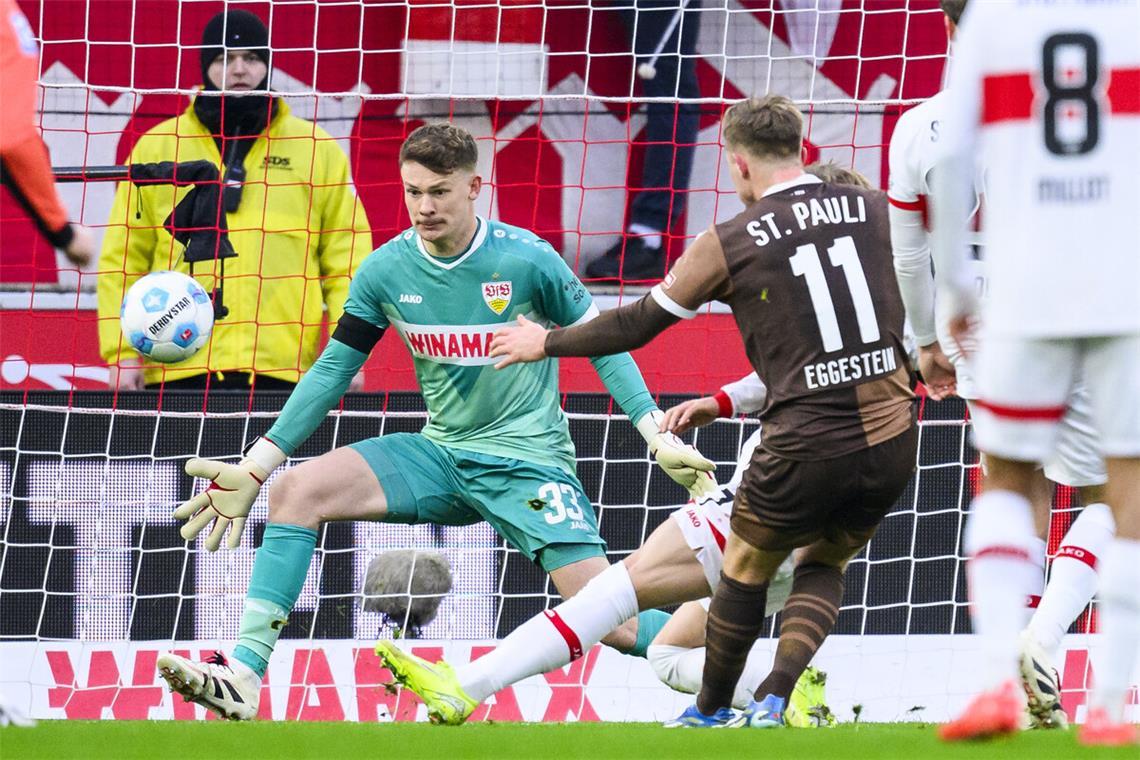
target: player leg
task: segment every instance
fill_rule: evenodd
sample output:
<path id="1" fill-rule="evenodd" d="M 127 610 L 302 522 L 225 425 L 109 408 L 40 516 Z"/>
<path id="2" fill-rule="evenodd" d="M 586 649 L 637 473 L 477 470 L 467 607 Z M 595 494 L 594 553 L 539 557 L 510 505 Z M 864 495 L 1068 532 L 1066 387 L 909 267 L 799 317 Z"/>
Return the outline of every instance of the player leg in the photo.
<path id="1" fill-rule="evenodd" d="M 555 467 L 529 464 L 513 460 L 486 461 L 484 456 L 479 461 L 479 468 L 486 476 L 471 479 L 472 499 L 492 526 L 546 571 L 562 598 L 567 600 L 576 595 L 594 578 L 610 568 L 598 530 L 596 516 L 588 498 L 576 477 Z M 628 623 L 624 616 L 602 632 L 603 642 L 621 651 L 643 657 L 645 649 L 667 618 L 666 613 L 643 606 L 646 611 Z M 630 602 L 630 587 L 619 580 L 610 586 L 625 607 Z M 523 518 L 518 515 L 518 503 L 529 505 Z M 615 570 L 607 579 L 617 575 Z"/>
<path id="2" fill-rule="evenodd" d="M 251 719 L 257 714 L 260 686 L 272 650 L 298 596 L 311 563 L 320 524 L 335 520 L 383 519 L 387 513 L 387 496 L 365 459 L 353 448 L 341 448 L 281 472 L 272 482 L 269 492 L 269 521 L 255 559 L 240 626 L 238 643 L 229 661 L 220 652 L 206 662 L 196 663 L 169 653 L 161 655 L 155 664 L 171 689 L 190 701 L 194 701 L 229 719 Z"/>
<path id="3" fill-rule="evenodd" d="M 1032 727 L 1065 728 L 1068 721 L 1060 702 L 1060 682 L 1055 666 L 1060 645 L 1069 627 L 1093 597 L 1098 584 L 1097 563 L 1102 560 L 1114 533 L 1114 521 L 1106 500 L 1106 475 L 1091 414 L 1087 393 L 1083 387 L 1074 392 L 1062 421 L 1057 447 L 1052 459 L 1044 464 L 1044 475 L 1050 481 L 1079 489 L 1083 509 L 1064 535 L 1052 564 L 1048 583 L 1021 639 L 1020 674 L 1028 701 Z"/>
<path id="4" fill-rule="evenodd" d="M 649 648 L 648 658 L 658 677 L 664 684 L 681 693 L 696 694 L 700 689 L 706 653 L 704 644 L 707 621 L 707 604 L 712 600 L 704 599 L 682 605 L 673 615 Z M 785 717 L 788 725 L 800 728 L 812 728 L 835 725 L 836 720 L 826 701 L 826 673 L 809 665 L 798 680 L 788 703 Z M 758 640 L 749 654 L 734 694 L 732 708 L 744 709 L 753 701 L 756 690 L 769 671 L 771 659 L 766 643 Z M 767 605 L 770 616 L 782 608 L 790 590 L 794 565 L 790 558 L 781 566 L 776 578 L 770 583 Z M 786 573 L 787 584 L 780 584 L 780 577 Z"/>
<path id="5" fill-rule="evenodd" d="M 828 510 L 831 501 L 819 501 L 815 463 L 792 462 L 758 449 L 745 473 L 735 498 L 722 572 L 709 607 L 705 659 L 697 701 L 670 724 L 698 726 L 707 725 L 726 712 L 731 715 L 730 706 L 750 651 L 763 625 L 769 584 L 777 569 L 796 547 L 806 545 L 819 538 L 818 514 Z M 782 723 L 783 704 L 775 712 L 775 719 Z"/>
<path id="6" fill-rule="evenodd" d="M 789 704 L 795 686 L 837 620 L 844 589 L 844 574 L 847 564 L 869 541 L 910 480 L 917 456 L 917 428 L 907 432 L 870 449 L 842 459 L 839 465 L 855 473 L 853 489 L 826 519 L 822 537 L 803 549 L 797 560 L 790 594 L 783 608 L 779 641 L 771 672 L 756 690 L 756 697 L 762 703 L 773 696 Z M 831 482 L 824 469 L 814 475 L 825 483 Z"/>
<path id="7" fill-rule="evenodd" d="M 793 687 L 836 619 L 843 589 L 842 566 L 870 537 L 912 477 L 917 453 L 917 429 L 912 427 L 904 433 L 868 449 L 841 457 L 815 462 L 789 461 L 762 451 L 754 460 L 738 493 L 732 517 L 733 534 L 726 548 L 724 572 L 709 609 L 706 662 L 696 709 L 705 716 L 728 705 L 746 658 L 763 623 L 768 585 L 777 567 L 794 547 L 809 546 L 796 568 L 790 596 L 784 606 L 780 639 L 772 671 L 756 691 L 760 701 L 751 703 L 740 718 L 743 726 L 770 727 L 784 725 L 784 710 Z"/>
<path id="8" fill-rule="evenodd" d="M 427 663 L 386 641 L 377 641 L 376 652 L 402 683 L 423 698 L 434 722 L 463 722 L 480 702 L 506 686 L 571 662 L 618 628 L 616 639 L 628 648 L 647 635 L 641 647 L 647 647 L 667 616 L 650 607 L 708 595 L 708 582 L 672 521 L 662 524 L 641 549 L 617 565 L 606 564 L 593 510 L 577 478 L 554 467 L 469 453 L 471 473 L 460 472 L 467 496 L 479 505 L 480 513 L 509 543 L 545 569 L 566 602 L 535 616 L 510 633 L 494 651 L 454 671 L 447 663 Z M 651 585 L 666 580 L 676 589 L 672 595 L 661 593 Z M 664 572 L 655 572 L 655 556 L 667 564 Z M 637 627 L 620 627 L 636 618 Z M 635 581 L 649 586 L 635 590 Z M 649 611 L 638 616 L 638 607 Z"/>
<path id="9" fill-rule="evenodd" d="M 958 719 L 944 726 L 939 734 L 946 740 L 978 738 L 1019 730 L 1024 709 L 1019 677 L 1018 639 L 1029 618 L 1025 600 L 1041 584 L 1041 572 L 1035 559 L 1039 546 L 1030 499 L 1037 477 L 1037 464 L 1047 460 L 1055 445 L 1061 418 L 1074 385 L 1078 361 L 1077 347 L 1072 341 L 1015 339 L 989 336 L 982 341 L 976 364 L 979 397 L 973 404 L 974 443 L 986 456 L 987 472 L 982 494 L 973 501 L 964 536 L 973 626 L 983 648 L 979 670 L 983 688 Z"/>
<path id="10" fill-rule="evenodd" d="M 695 704 L 665 726 L 701 727 L 731 722 L 736 718 L 730 708 L 736 688 L 742 676 L 748 656 L 761 630 L 765 616 L 768 586 L 777 569 L 791 553 L 791 545 L 762 550 L 738 536 L 735 525 L 728 538 L 722 575 L 710 603 L 706 631 L 706 649 L 700 689 Z M 767 712 L 767 717 L 781 724 L 784 704 L 780 704 Z"/>
<path id="11" fill-rule="evenodd" d="M 709 598 L 684 604 L 670 619 L 654 640 L 647 657 L 661 681 L 681 693 L 695 694 L 699 692 L 706 654 L 705 636 Z M 732 707 L 740 709 L 752 702 L 754 692 L 768 671 L 770 659 L 767 649 L 758 643 L 749 654 L 734 693 Z M 779 611 L 789 595 L 794 567 L 793 559 L 789 557 L 780 567 L 770 584 L 766 604 L 766 612 L 769 617 Z M 720 562 L 716 567 L 719 582 Z"/>
<path id="12" fill-rule="evenodd" d="M 635 617 L 639 609 L 648 610 L 660 605 L 681 602 L 708 595 L 708 585 L 701 568 L 673 520 L 667 520 L 653 532 L 642 547 L 621 562 L 605 568 L 591 579 L 575 594 L 559 605 L 535 616 L 510 633 L 494 651 L 457 670 L 459 683 L 467 695 L 479 703 L 504 687 L 530 676 L 561 667 L 583 655 L 611 631 Z M 586 566 L 569 568 L 574 575 L 560 573 L 561 568 L 551 571 L 552 580 L 580 577 Z"/>
<path id="13" fill-rule="evenodd" d="M 563 603 L 528 620 L 509 634 L 494 651 L 454 671 L 444 663 L 429 664 L 383 641 L 377 644 L 377 652 L 394 671 L 404 671 L 403 682 L 429 704 L 429 715 L 439 722 L 461 723 L 480 702 L 501 689 L 525 678 L 563 666 L 584 654 L 610 632 L 652 605 L 681 602 L 708 594 L 708 585 L 703 571 L 674 521 L 668 520 L 656 529 L 644 546 L 621 563 L 606 566 Z M 590 567 L 582 562 L 598 565 L 590 556 L 565 564 L 555 564 L 582 550 L 576 544 L 552 542 L 534 551 L 549 566 L 552 579 L 573 585 Z M 539 516 L 550 515 L 552 525 L 563 524 L 558 515 L 565 513 L 576 520 L 575 503 L 560 486 L 561 504 L 550 496 L 554 489 L 545 489 Z M 533 545 L 533 541 L 520 536 L 520 545 Z M 668 584 L 672 591 L 659 588 L 657 584 Z M 535 530 L 549 538 L 549 530 Z"/>
<path id="14" fill-rule="evenodd" d="M 255 559 L 240 625 L 238 642 L 229 660 L 219 653 L 206 662 L 194 663 L 171 653 L 159 656 L 157 668 L 173 690 L 229 719 L 250 719 L 256 715 L 261 682 L 273 649 L 303 586 L 315 549 L 319 527 L 326 522 L 349 520 L 387 520 L 406 523 L 470 524 L 480 519 L 476 513 L 458 513 L 452 477 L 438 447 L 419 435 L 395 434 L 366 440 L 281 471 L 269 487 L 269 521 Z"/>
<path id="15" fill-rule="evenodd" d="M 812 479 L 800 477 L 804 469 L 815 470 L 815 463 L 795 463 L 759 450 L 743 477 L 734 505 L 722 572 L 709 607 L 706 635 L 706 649 L 700 687 L 696 703 L 667 725 L 699 726 L 715 725 L 719 718 L 734 722 L 730 707 L 749 654 L 763 625 L 769 584 L 777 569 L 796 547 L 812 543 L 820 533 L 814 519 L 820 506 L 810 489 L 799 489 L 800 485 Z M 771 725 L 783 724 L 783 704 L 769 706 L 766 717 Z M 781 510 L 768 508 L 778 503 L 785 508 Z"/>
<path id="16" fill-rule="evenodd" d="M 663 682 L 680 691 L 694 694 L 699 692 L 705 657 L 704 641 L 709 598 L 686 603 L 670 620 L 654 640 L 647 657 Z M 733 500 L 731 492 L 725 490 L 718 499 L 684 506 L 672 513 L 670 521 L 676 526 L 704 572 L 707 588 L 714 589 L 719 582 L 723 566 L 725 536 L 728 532 Z M 751 700 L 751 693 L 767 671 L 767 652 L 750 656 L 737 686 L 734 701 L 747 705 Z M 780 568 L 770 587 L 767 613 L 772 614 L 780 609 L 790 587 L 792 567 L 790 558 Z M 656 552 L 661 556 L 656 561 L 647 553 L 640 567 L 658 567 L 665 577 L 657 586 L 665 588 L 674 574 L 664 559 L 670 556 L 664 552 Z M 746 467 L 755 446 L 746 444 L 742 461 Z M 638 582 L 639 587 L 653 585 L 647 582 Z"/>
<path id="17" fill-rule="evenodd" d="M 791 592 L 784 604 L 778 644 L 771 670 L 755 689 L 754 698 L 762 703 L 774 696 L 784 705 L 789 704 L 796 684 L 837 620 L 844 587 L 844 571 L 849 560 L 860 551 L 874 532 L 873 528 L 857 534 L 846 534 L 837 540 L 824 538 L 805 548 L 795 568 Z"/>
<path id="18" fill-rule="evenodd" d="M 1046 540 L 1049 532 L 1054 485 L 1045 474 L 1034 479 L 1032 490 L 1029 497 L 1037 537 L 1032 546 L 1031 559 L 1039 569 L 1039 584 L 1033 589 L 1028 597 L 1031 609 L 1035 609 L 1034 601 L 1039 602 L 1044 589 L 1047 547 Z M 975 406 L 978 393 L 972 362 L 956 347 L 946 353 L 954 366 L 957 379 L 958 395 L 966 401 L 971 420 L 984 411 Z M 980 465 L 984 480 L 987 469 L 986 455 L 982 453 L 980 457 Z"/>
<path id="19" fill-rule="evenodd" d="M 1087 379 L 1108 476 L 1107 497 L 1115 516 L 1116 536 L 1106 551 L 1101 571 L 1100 608 L 1103 637 L 1103 654 L 1097 668 L 1097 677 L 1090 700 L 1090 713 L 1079 737 L 1083 743 L 1107 745 L 1135 743 L 1138 739 L 1136 727 L 1127 721 L 1124 714 L 1124 702 L 1138 654 L 1137 643 L 1140 639 L 1140 397 L 1132 390 L 1140 386 L 1140 334 L 1089 341 L 1087 357 Z"/>

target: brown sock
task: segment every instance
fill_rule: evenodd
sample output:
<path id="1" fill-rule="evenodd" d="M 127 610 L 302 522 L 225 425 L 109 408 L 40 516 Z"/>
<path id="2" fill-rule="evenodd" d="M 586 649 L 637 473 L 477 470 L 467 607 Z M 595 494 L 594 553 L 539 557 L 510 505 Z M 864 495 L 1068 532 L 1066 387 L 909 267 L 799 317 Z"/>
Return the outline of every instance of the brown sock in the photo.
<path id="1" fill-rule="evenodd" d="M 769 694 L 788 700 L 797 681 L 832 628 L 837 618 L 844 588 L 843 574 L 837 567 L 820 564 L 808 564 L 796 568 L 791 593 L 784 605 L 779 639 L 772 671 L 755 691 L 758 701 Z"/>
<path id="2" fill-rule="evenodd" d="M 731 706 L 732 698 L 749 652 L 763 625 L 768 584 L 748 585 L 727 577 L 723 572 L 709 609 L 706 643 L 706 653 L 701 690 L 697 700 L 697 708 L 706 715 L 712 715 L 718 708 Z"/>

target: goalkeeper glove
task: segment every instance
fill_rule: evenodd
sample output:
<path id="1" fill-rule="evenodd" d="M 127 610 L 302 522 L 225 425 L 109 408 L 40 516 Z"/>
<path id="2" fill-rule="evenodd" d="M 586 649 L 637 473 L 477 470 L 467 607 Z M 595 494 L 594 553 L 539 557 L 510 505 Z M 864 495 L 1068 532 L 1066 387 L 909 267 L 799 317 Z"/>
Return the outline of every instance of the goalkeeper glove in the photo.
<path id="1" fill-rule="evenodd" d="M 650 450 L 653 454 L 658 465 L 676 482 L 686 488 L 694 499 L 698 501 L 717 490 L 717 483 L 710 473 L 715 471 L 715 464 L 703 456 L 698 450 L 682 441 L 674 434 L 667 432 L 658 433 L 650 445 Z"/>
<path id="2" fill-rule="evenodd" d="M 692 498 L 698 501 L 716 491 L 718 486 L 712 473 L 716 467 L 715 463 L 703 456 L 698 450 L 682 441 L 673 433 L 657 430 L 664 415 L 659 409 L 642 417 L 637 423 L 637 428 L 646 439 L 657 463 L 670 478 L 688 490 Z"/>
<path id="3" fill-rule="evenodd" d="M 248 514 L 261 486 L 272 471 L 286 459 L 286 455 L 274 444 L 266 438 L 260 438 L 249 450 L 248 454 L 236 465 L 214 460 L 195 458 L 186 463 L 185 472 L 190 475 L 210 480 L 210 485 L 201 493 L 180 505 L 173 514 L 174 518 L 187 520 L 180 530 L 181 536 L 188 541 L 192 540 L 209 525 L 213 524 L 204 544 L 206 550 L 212 552 L 217 550 L 226 531 L 230 527 L 227 548 L 235 549 L 239 544 Z"/>

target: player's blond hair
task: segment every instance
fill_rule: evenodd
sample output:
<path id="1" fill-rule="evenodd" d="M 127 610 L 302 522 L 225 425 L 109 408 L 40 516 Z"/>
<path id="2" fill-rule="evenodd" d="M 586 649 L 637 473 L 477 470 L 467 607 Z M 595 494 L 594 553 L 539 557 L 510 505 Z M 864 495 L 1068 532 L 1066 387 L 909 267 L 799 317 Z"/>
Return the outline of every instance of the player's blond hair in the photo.
<path id="1" fill-rule="evenodd" d="M 804 167 L 804 171 L 817 177 L 824 182 L 831 184 L 837 184 L 854 186 L 866 189 L 873 189 L 871 184 L 865 176 L 855 170 L 842 167 L 834 162 L 830 161 L 825 163 L 817 162 Z"/>
<path id="2" fill-rule="evenodd" d="M 730 149 L 742 150 L 755 158 L 765 160 L 785 160 L 800 157 L 802 146 L 803 119 L 799 110 L 789 98 L 779 95 L 769 95 L 762 98 L 752 98 L 737 103 L 728 108 L 722 120 L 722 133 L 726 144 Z"/>
<path id="3" fill-rule="evenodd" d="M 458 170 L 474 171 L 478 160 L 478 148 L 472 135 L 462 127 L 447 122 L 423 125 L 412 132 L 405 140 L 401 147 L 399 158 L 400 166 L 409 161 L 418 163 L 437 174 L 446 175 Z"/>

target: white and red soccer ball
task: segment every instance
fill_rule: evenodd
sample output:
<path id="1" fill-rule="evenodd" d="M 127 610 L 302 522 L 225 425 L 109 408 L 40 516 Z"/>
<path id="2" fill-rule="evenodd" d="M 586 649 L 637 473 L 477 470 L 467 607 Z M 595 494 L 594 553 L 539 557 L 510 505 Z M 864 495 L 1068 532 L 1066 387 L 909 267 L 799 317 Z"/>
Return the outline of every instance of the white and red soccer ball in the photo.
<path id="1" fill-rule="evenodd" d="M 192 277 L 176 271 L 158 271 L 144 276 L 131 286 L 124 297 L 120 314 L 122 332 L 134 349 L 147 358 L 157 362 L 170 363 L 181 361 L 193 355 L 209 340 L 214 324 L 214 308 L 209 295 Z"/>

